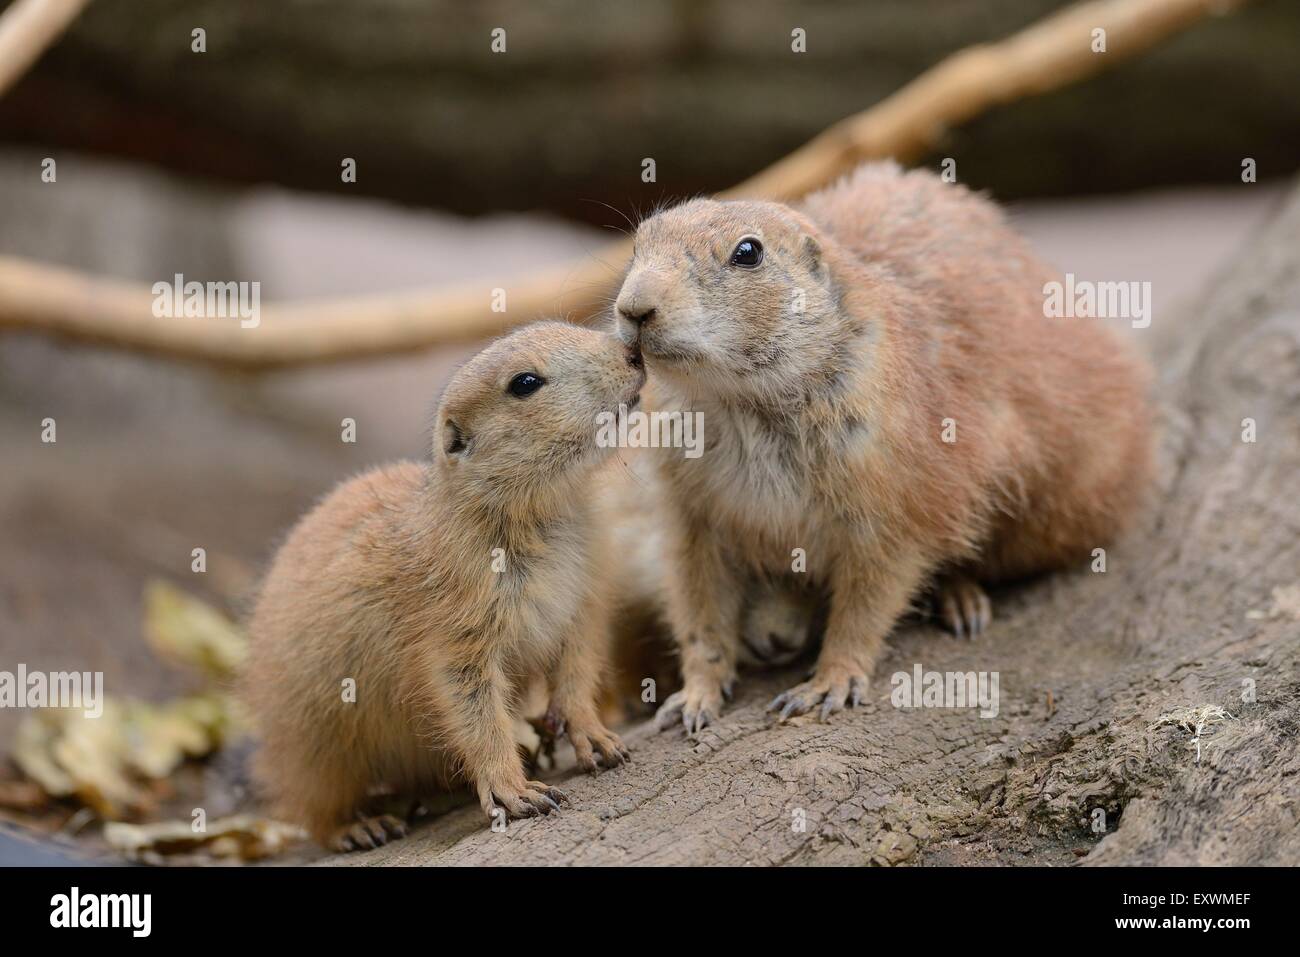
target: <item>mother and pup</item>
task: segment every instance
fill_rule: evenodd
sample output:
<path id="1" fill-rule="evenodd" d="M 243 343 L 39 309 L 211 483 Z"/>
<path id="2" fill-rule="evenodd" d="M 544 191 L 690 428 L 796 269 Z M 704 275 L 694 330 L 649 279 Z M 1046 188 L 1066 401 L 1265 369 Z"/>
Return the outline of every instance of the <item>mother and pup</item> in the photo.
<path id="1" fill-rule="evenodd" d="M 633 259 L 614 308 L 617 332 L 643 353 L 660 409 L 704 412 L 705 453 L 698 458 L 659 455 L 667 539 L 667 615 L 680 651 L 684 687 L 660 708 L 661 726 L 680 715 L 689 733 L 715 720 L 735 681 L 744 597 L 757 580 L 830 598 L 823 643 L 813 676 L 773 701 L 782 718 L 819 708 L 822 718 L 861 700 L 886 635 L 919 592 L 934 583 L 943 617 L 954 630 L 976 635 L 988 625 L 991 608 L 979 585 L 1087 561 L 1092 549 L 1109 543 L 1131 518 L 1151 471 L 1147 368 L 1118 336 L 1095 320 L 1044 318 L 1044 285 L 1057 275 L 1034 257 L 991 202 L 924 172 L 903 172 L 895 164 L 872 164 L 794 207 L 768 202 L 693 200 L 643 221 L 636 233 Z"/>
<path id="2" fill-rule="evenodd" d="M 734 681 L 747 596 L 797 592 L 830 602 L 822 650 L 813 678 L 776 698 L 783 717 L 817 708 L 823 717 L 861 699 L 885 636 L 916 594 L 934 579 L 949 626 L 975 635 L 988 624 L 989 603 L 977 583 L 1068 565 L 1112 539 L 1129 520 L 1150 472 L 1146 368 L 1110 331 L 1091 321 L 1044 319 L 1042 289 L 1055 275 L 1033 258 L 990 203 L 928 175 L 877 164 L 808 199 L 798 210 L 774 203 L 693 201 L 649 219 L 638 229 L 634 257 L 615 308 L 625 352 L 604 335 L 557 324 L 535 325 L 495 344 L 457 374 L 441 403 L 431 460 L 379 469 L 341 486 L 298 525 L 276 557 L 250 624 L 252 652 L 243 687 L 263 738 L 258 774 L 282 812 L 337 848 L 374 846 L 403 831 L 403 821 L 364 814 L 374 787 L 419 794 L 467 780 L 490 816 L 546 813 L 561 795 L 525 775 L 509 730 L 525 678 L 541 673 L 550 680 L 552 721 L 565 727 L 583 766 L 621 763 L 627 750 L 599 719 L 596 701 L 608 609 L 602 524 L 586 492 L 609 453 L 594 440 L 600 412 L 636 402 L 648 368 L 656 375 L 660 409 L 704 413 L 706 455 L 660 458 L 664 501 L 654 519 L 666 532 L 667 612 L 680 648 L 685 687 L 660 709 L 695 732 L 717 717 Z"/>

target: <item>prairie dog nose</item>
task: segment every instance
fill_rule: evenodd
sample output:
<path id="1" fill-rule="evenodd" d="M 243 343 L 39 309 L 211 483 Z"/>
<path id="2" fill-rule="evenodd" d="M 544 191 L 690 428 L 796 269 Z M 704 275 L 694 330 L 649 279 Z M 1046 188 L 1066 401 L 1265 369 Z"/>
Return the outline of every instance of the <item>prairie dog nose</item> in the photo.
<path id="1" fill-rule="evenodd" d="M 664 281 L 653 272 L 638 272 L 628 278 L 618 296 L 615 307 L 620 317 L 640 328 L 655 317 L 660 298 L 660 291 Z"/>
<path id="2" fill-rule="evenodd" d="M 639 327 L 650 321 L 655 315 L 655 308 L 637 300 L 625 301 L 621 296 L 616 305 L 619 314 L 625 319 Z"/>

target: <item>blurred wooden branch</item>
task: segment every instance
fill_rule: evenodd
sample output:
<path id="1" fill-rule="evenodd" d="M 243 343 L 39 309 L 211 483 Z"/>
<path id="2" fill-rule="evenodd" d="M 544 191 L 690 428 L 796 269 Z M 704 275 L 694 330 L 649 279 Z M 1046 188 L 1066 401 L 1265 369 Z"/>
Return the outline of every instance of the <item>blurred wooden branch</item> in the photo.
<path id="1" fill-rule="evenodd" d="M 723 195 L 792 200 L 818 188 L 864 160 L 890 156 L 903 161 L 923 154 L 937 143 L 947 129 L 967 121 L 995 106 L 1058 89 L 1100 72 L 1119 61 L 1137 54 L 1208 15 L 1227 14 L 1245 0 L 1101 0 L 1073 5 L 996 44 L 971 46 L 949 57 L 876 105 L 835 125 L 798 150 Z M 1105 29 L 1106 53 L 1093 53 L 1092 32 Z"/>
<path id="2" fill-rule="evenodd" d="M 509 286 L 509 313 L 492 313 L 489 283 L 479 282 L 406 293 L 262 307 L 258 327 L 245 329 L 235 320 L 157 318 L 152 313 L 149 287 L 89 276 L 12 257 L 0 257 L 0 328 L 34 331 L 62 338 L 236 368 L 263 369 L 405 353 L 444 343 L 484 338 L 544 315 L 581 319 L 594 315 L 613 288 L 631 247 L 623 240 L 577 262 L 522 278 Z M 945 130 L 999 104 L 1066 86 L 1146 49 L 1206 16 L 1228 12 L 1244 0 L 1095 0 L 1073 6 L 993 45 L 972 47 L 953 55 L 874 106 L 839 123 L 802 148 L 722 195 L 792 200 L 839 177 L 866 159 L 889 157 L 910 160 L 935 143 Z M 1093 53 L 1093 30 L 1106 30 L 1106 53 Z"/>
<path id="3" fill-rule="evenodd" d="M 4 94 L 40 57 L 59 37 L 91 0 L 15 0 L 0 16 L 0 95 Z"/>

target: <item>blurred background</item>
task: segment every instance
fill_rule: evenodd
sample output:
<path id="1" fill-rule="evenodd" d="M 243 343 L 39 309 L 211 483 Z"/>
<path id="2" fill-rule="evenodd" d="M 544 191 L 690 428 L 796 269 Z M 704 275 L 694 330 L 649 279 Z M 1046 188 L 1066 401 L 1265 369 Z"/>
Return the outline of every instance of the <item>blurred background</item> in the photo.
<path id="1" fill-rule="evenodd" d="M 664 201 L 734 185 L 844 117 L 869 106 L 957 49 L 1003 38 L 1063 5 L 1051 0 L 887 0 L 600 2 L 397 0 L 116 0 L 92 3 L 57 45 L 0 100 L 0 252 L 149 284 L 167 278 L 259 280 L 263 303 L 405 289 L 482 277 L 502 284 L 528 270 L 596 253 L 625 223 Z M 147 642 L 146 582 L 164 580 L 235 618 L 275 545 L 300 512 L 339 479 L 391 457 L 424 455 L 430 413 L 449 370 L 474 347 L 448 347 L 409 357 L 252 375 L 3 333 L 0 345 L 0 668 L 104 671 L 108 693 L 162 702 L 203 683 L 161 660 Z M 1012 215 L 1046 258 L 1083 279 L 1152 281 L 1156 325 L 1167 331 L 1223 260 L 1274 207 L 1300 162 L 1300 3 L 1264 0 L 1195 26 L 1136 59 L 1060 92 L 1009 104 L 948 133 L 923 166 L 955 157 L 959 181 L 1011 204 Z M 74 834 L 87 825 L 72 803 L 21 803 L 12 789 L 0 816 Z M 24 712 L 0 708 L 0 757 L 12 751 Z M 58 443 L 40 443 L 41 419 L 57 419 Z M 791 53 L 790 30 L 807 30 L 807 53 Z M 1242 158 L 1256 159 L 1259 183 L 1242 183 Z M 490 31 L 507 29 L 507 53 L 492 54 Z M 342 418 L 357 420 L 357 442 L 340 442 Z M 191 572 L 192 548 L 207 549 L 207 572 Z M 57 182 L 41 181 L 43 158 L 57 159 Z M 657 182 L 642 182 L 642 158 L 656 159 Z M 340 162 L 356 159 L 356 182 L 341 182 Z M 191 51 L 193 29 L 206 30 L 206 53 Z M 162 787 L 159 803 L 185 798 Z M 0 781 L 22 779 L 9 765 Z"/>

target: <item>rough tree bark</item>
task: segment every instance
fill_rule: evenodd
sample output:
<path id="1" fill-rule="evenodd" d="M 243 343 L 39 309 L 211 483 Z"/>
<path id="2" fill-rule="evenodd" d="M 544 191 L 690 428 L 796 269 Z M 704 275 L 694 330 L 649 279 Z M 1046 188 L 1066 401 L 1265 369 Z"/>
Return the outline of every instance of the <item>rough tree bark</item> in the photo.
<path id="1" fill-rule="evenodd" d="M 594 778 L 559 775 L 574 802 L 558 816 L 515 823 L 503 834 L 486 830 L 477 807 L 460 807 L 418 828 L 410 838 L 368 854 L 331 858 L 335 864 L 927 864 L 983 862 L 1146 864 L 1300 864 L 1300 711 L 1300 512 L 1295 501 L 1300 462 L 1300 192 L 1208 289 L 1198 308 L 1157 337 L 1162 473 L 1147 525 L 1110 553 L 1104 575 L 1085 568 L 998 593 L 993 631 L 974 643 L 959 642 L 926 623 L 906 625 L 894 634 L 865 708 L 821 724 L 805 718 L 774 728 L 762 716 L 763 703 L 797 678 L 794 672 L 747 677 L 725 718 L 690 742 L 677 730 L 657 735 L 645 724 L 629 733 L 636 763 Z M 973 710 L 897 709 L 889 702 L 890 676 L 919 662 L 929 671 L 1000 671 L 1000 713 L 984 720 Z M 1215 705 L 1233 716 L 1206 724 L 1197 746 L 1177 715 Z M 1243 418 L 1256 422 L 1257 442 L 1242 441 Z M 792 826 L 802 808 L 807 830 Z"/>

